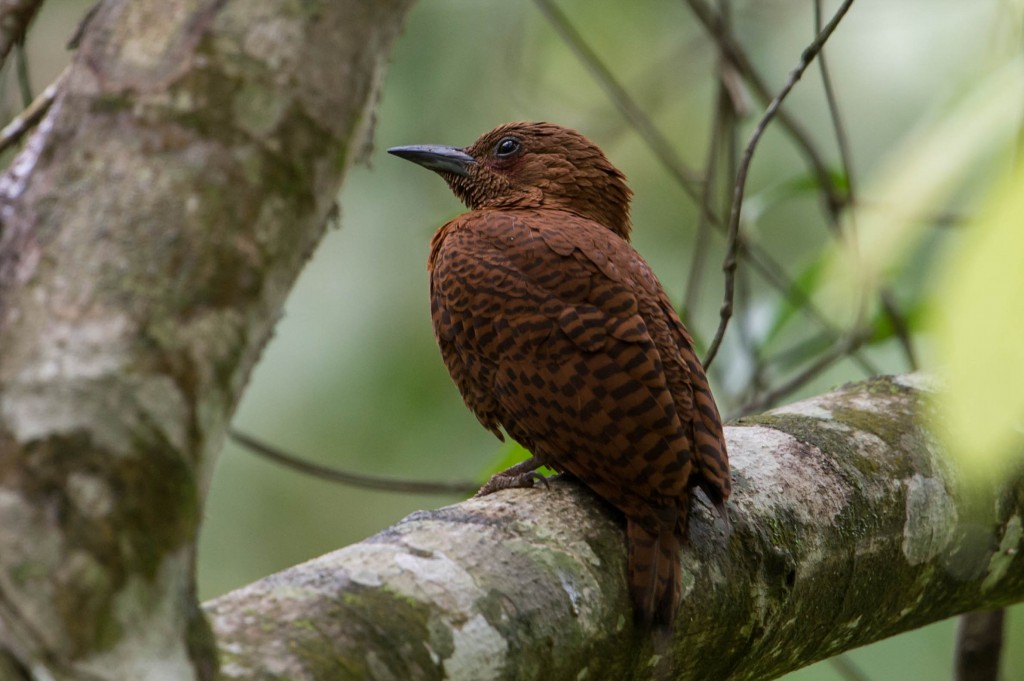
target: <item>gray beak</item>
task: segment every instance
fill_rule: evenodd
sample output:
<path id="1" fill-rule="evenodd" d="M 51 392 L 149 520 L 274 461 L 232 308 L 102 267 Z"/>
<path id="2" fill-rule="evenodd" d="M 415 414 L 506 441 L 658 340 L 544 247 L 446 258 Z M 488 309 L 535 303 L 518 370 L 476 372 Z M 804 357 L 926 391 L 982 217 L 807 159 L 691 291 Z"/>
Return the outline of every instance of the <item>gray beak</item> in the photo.
<path id="1" fill-rule="evenodd" d="M 468 176 L 468 167 L 476 162 L 474 158 L 458 148 L 438 145 L 413 145 L 388 148 L 387 152 L 404 159 L 408 160 L 439 173 L 450 173 L 464 177 Z"/>

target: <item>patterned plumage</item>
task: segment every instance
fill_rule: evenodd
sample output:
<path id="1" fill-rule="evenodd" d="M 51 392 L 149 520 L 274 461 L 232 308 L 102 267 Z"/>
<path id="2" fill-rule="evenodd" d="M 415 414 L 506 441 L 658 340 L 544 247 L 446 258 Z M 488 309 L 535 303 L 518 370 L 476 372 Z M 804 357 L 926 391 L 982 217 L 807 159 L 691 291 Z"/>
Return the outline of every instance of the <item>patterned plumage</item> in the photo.
<path id="1" fill-rule="evenodd" d="M 622 175 L 595 145 L 577 132 L 548 123 L 512 123 L 496 128 L 465 149 L 431 146 L 393 148 L 388 151 L 438 172 L 470 210 L 439 228 L 432 241 L 428 265 L 434 330 L 445 364 L 468 405 L 483 425 L 501 439 L 501 428 L 534 454 L 532 458 L 492 478 L 479 493 L 532 484 L 540 465 L 570 473 L 624 513 L 627 520 L 630 592 L 640 621 L 668 625 L 675 616 L 681 585 L 679 551 L 686 535 L 692 488 L 700 487 L 721 512 L 730 490 L 729 468 L 720 417 L 690 337 L 646 262 L 630 247 L 629 190 Z"/>

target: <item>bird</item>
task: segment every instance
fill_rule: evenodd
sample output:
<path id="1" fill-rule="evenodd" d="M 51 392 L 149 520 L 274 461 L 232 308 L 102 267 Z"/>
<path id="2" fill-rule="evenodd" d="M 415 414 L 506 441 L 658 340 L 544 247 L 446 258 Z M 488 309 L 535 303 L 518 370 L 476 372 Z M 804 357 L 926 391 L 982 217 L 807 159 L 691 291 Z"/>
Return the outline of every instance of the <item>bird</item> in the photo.
<path id="1" fill-rule="evenodd" d="M 438 173 L 469 210 L 438 228 L 430 243 L 428 266 L 432 323 L 443 360 L 464 401 L 483 426 L 503 441 L 502 430 L 528 450 L 532 457 L 490 478 L 477 496 L 508 488 L 534 486 L 541 465 L 575 478 L 624 514 L 626 522 L 628 587 L 636 621 L 642 626 L 668 628 L 676 617 L 681 596 L 681 550 L 686 540 L 693 492 L 699 487 L 723 518 L 732 483 L 721 417 L 692 339 L 651 268 L 631 246 L 630 190 L 625 177 L 596 145 L 576 130 L 545 122 L 512 122 L 495 127 L 467 147 L 421 145 L 392 147 L 387 152 Z"/>

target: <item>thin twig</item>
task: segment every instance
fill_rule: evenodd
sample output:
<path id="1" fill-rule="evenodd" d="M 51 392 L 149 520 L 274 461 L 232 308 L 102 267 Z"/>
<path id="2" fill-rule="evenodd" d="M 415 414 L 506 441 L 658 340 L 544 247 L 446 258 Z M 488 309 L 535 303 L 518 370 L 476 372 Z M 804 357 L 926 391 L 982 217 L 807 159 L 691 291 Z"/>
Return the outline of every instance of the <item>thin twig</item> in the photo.
<path id="1" fill-rule="evenodd" d="M 818 323 L 831 343 L 839 342 L 844 334 L 832 325 L 805 292 L 793 284 L 782 269 L 759 245 L 745 240 L 741 233 L 739 241 L 739 251 L 741 255 L 747 254 L 746 262 L 761 275 L 764 280 L 777 290 L 797 309 L 801 310 L 812 320 Z M 867 376 L 874 376 L 880 373 L 879 369 L 868 359 L 856 351 L 851 357 Z"/>
<path id="2" fill-rule="evenodd" d="M 818 56 L 818 65 L 822 80 L 823 88 L 829 110 L 839 152 L 840 161 L 846 181 L 846 200 L 848 205 L 852 206 L 856 205 L 855 181 L 851 148 L 833 84 L 825 52 L 824 46 Z M 823 30 L 821 0 L 815 0 L 814 15 L 814 29 L 816 34 Z M 851 211 L 850 216 L 851 224 L 854 226 L 855 212 Z M 855 235 L 856 229 L 852 225 L 851 230 Z M 837 220 L 834 224 L 839 225 Z"/>
<path id="3" fill-rule="evenodd" d="M 551 0 L 535 0 L 535 4 L 551 25 L 594 77 L 596 81 L 624 117 L 637 131 L 650 149 L 666 169 L 696 200 L 699 195 L 702 182 L 698 175 L 683 162 L 672 150 L 671 144 L 661 133 L 643 110 L 616 79 L 597 54 L 582 37 L 560 9 Z"/>
<path id="4" fill-rule="evenodd" d="M 791 368 L 800 364 L 833 346 L 834 342 L 825 334 L 817 334 L 802 338 L 786 348 L 764 359 L 766 367 L 777 375 L 787 373 Z"/>
<path id="5" fill-rule="evenodd" d="M 895 296 L 890 287 L 884 287 L 879 294 L 883 312 L 892 324 L 893 330 L 902 348 L 907 365 L 910 371 L 916 371 L 919 366 L 911 332 L 906 318 L 896 301 Z"/>
<path id="6" fill-rule="evenodd" d="M 736 334 L 738 342 L 740 357 L 746 356 L 750 364 L 749 372 L 743 390 L 744 395 L 751 396 L 756 395 L 768 388 L 766 378 L 766 365 L 760 343 L 760 337 L 754 333 L 750 324 L 738 323 Z M 752 293 L 751 289 L 752 279 L 750 268 L 745 268 L 737 271 L 737 296 L 741 307 L 746 307 L 752 304 Z M 743 366 L 742 359 L 739 366 Z"/>
<path id="7" fill-rule="evenodd" d="M 329 481 L 360 488 L 409 494 L 430 494 L 462 496 L 471 495 L 479 489 L 480 484 L 470 481 L 424 481 L 377 477 L 353 473 L 303 460 L 236 429 L 229 429 L 228 434 L 231 439 L 248 450 L 274 462 L 301 472 Z"/>
<path id="8" fill-rule="evenodd" d="M 755 372 L 758 368 L 759 362 L 758 340 L 752 332 L 750 326 L 741 319 L 737 321 L 736 332 L 737 344 L 742 355 L 750 358 Z M 746 268 L 737 272 L 737 298 L 740 308 L 750 306 L 752 296 L 750 271 Z"/>
<path id="9" fill-rule="evenodd" d="M 948 211 L 940 211 L 932 213 L 927 213 L 907 217 L 907 219 L 916 222 L 942 228 L 960 228 L 976 220 L 975 215 Z M 881 212 L 892 212 L 898 208 L 888 203 L 868 198 L 859 198 L 856 205 L 862 209 L 869 209 Z"/>
<path id="10" fill-rule="evenodd" d="M 540 10 L 553 8 L 554 12 L 545 14 L 572 50 L 621 111 L 629 110 L 640 114 L 638 120 L 647 119 L 643 111 L 615 79 L 563 14 L 554 7 L 549 0 L 537 0 Z M 738 251 L 763 278 L 770 285 L 828 333 L 834 342 L 842 338 L 842 331 L 835 328 L 808 298 L 797 291 L 782 267 L 763 248 L 753 243 L 746 243 L 741 238 Z M 656 141 L 665 139 L 656 131 L 653 137 L 645 136 L 633 118 L 626 116 L 627 122 L 633 126 L 647 146 L 660 159 L 664 158 L 671 175 L 676 179 L 682 189 L 699 205 L 701 193 L 700 181 L 690 182 L 686 179 L 693 174 L 669 147 Z M 877 375 L 878 371 L 865 357 L 855 353 L 853 359 L 866 375 Z M 712 227 L 724 232 L 726 227 L 716 213 L 710 213 L 709 218 Z M 653 128 L 648 119 L 648 129 Z"/>
<path id="11" fill-rule="evenodd" d="M 728 228 L 727 252 L 723 266 L 725 274 L 725 298 L 720 313 L 721 321 L 703 362 L 705 368 L 712 362 L 719 348 L 732 313 L 734 286 L 734 278 L 737 260 L 738 239 L 740 216 L 747 177 L 755 149 L 768 125 L 778 112 L 782 103 L 833 32 L 852 5 L 853 0 L 845 0 L 831 20 L 804 51 L 797 66 L 792 70 L 785 84 L 769 105 L 757 126 L 746 148 L 738 170 Z"/>
<path id="12" fill-rule="evenodd" d="M 829 663 L 840 677 L 845 681 L 871 681 L 870 677 L 859 668 L 848 655 L 843 654 L 829 658 Z"/>
<path id="13" fill-rule="evenodd" d="M 825 50 L 823 48 L 818 57 L 818 64 L 834 130 L 841 163 L 846 181 L 848 206 L 852 207 L 848 214 L 849 228 L 846 238 L 853 240 L 857 239 L 856 218 L 857 195 L 855 174 L 853 168 L 852 152 L 828 66 Z M 902 348 L 908 367 L 912 371 L 916 371 L 918 367 L 914 345 L 906 320 L 896 302 L 890 287 L 884 287 L 879 293 L 883 311 L 890 320 Z M 820 32 L 822 28 L 822 0 L 815 0 L 814 13 L 815 31 Z"/>
<path id="14" fill-rule="evenodd" d="M 846 195 L 849 208 L 848 215 L 849 228 L 845 236 L 856 243 L 857 235 L 856 221 L 858 201 L 857 180 L 854 169 L 852 149 L 839 105 L 828 64 L 826 51 L 823 47 L 818 57 L 818 65 L 834 131 L 841 164 L 846 183 Z M 890 288 L 885 286 L 879 294 L 883 309 L 893 327 L 904 353 L 910 371 L 916 371 L 918 367 L 915 350 L 906 320 L 900 309 Z M 822 0 L 815 0 L 814 12 L 815 32 L 820 32 L 823 27 Z"/>
<path id="15" fill-rule="evenodd" d="M 738 80 L 739 76 L 724 54 L 719 54 L 717 66 L 717 94 L 714 107 L 714 113 L 704 168 L 704 185 L 699 204 L 699 213 L 682 309 L 690 316 L 695 316 L 700 285 L 708 252 L 711 222 L 714 216 L 712 207 L 719 173 L 718 164 L 723 154 L 721 140 L 734 140 L 741 109 L 744 105 L 742 87 Z M 734 146 L 730 144 L 727 152 L 729 162 L 726 172 L 726 185 L 730 185 L 734 179 L 732 173 L 735 169 L 732 157 Z M 731 18 L 730 0 L 721 0 L 723 20 L 728 24 Z"/>
<path id="16" fill-rule="evenodd" d="M 870 330 L 859 330 L 849 334 L 840 342 L 833 346 L 832 350 L 820 356 L 807 368 L 786 382 L 770 391 L 757 395 L 741 407 L 735 416 L 741 416 L 762 411 L 772 406 L 779 400 L 800 388 L 815 378 L 832 365 L 857 349 L 870 337 Z"/>
<path id="17" fill-rule="evenodd" d="M 43 118 L 54 102 L 68 73 L 68 68 L 40 94 L 31 104 L 0 131 L 0 153 L 17 143 L 23 136 Z"/>
<path id="18" fill-rule="evenodd" d="M 736 41 L 719 16 L 700 0 L 686 0 L 694 13 L 718 45 L 745 78 L 762 101 L 767 102 L 773 100 L 771 88 L 755 68 L 744 50 Z M 827 200 L 828 215 L 831 222 L 837 222 L 838 214 L 845 203 L 846 197 L 837 192 L 827 166 L 808 134 L 785 110 L 780 110 L 777 115 L 780 124 L 793 140 L 808 162 Z"/>
<path id="19" fill-rule="evenodd" d="M 31 82 L 28 65 L 27 53 L 24 42 L 20 42 L 16 45 L 15 52 L 15 64 L 19 89 L 22 100 L 22 106 L 26 107 L 30 105 L 34 98 L 32 92 Z"/>
<path id="20" fill-rule="evenodd" d="M 729 96 L 724 85 L 719 82 L 716 109 L 709 142 L 705 166 L 705 180 L 699 207 L 698 220 L 693 245 L 693 249 L 682 308 L 688 316 L 695 316 L 699 285 L 703 272 L 703 265 L 706 260 L 710 234 L 713 196 L 716 183 L 717 165 L 719 154 L 719 142 L 725 133 L 726 119 L 731 117 Z"/>

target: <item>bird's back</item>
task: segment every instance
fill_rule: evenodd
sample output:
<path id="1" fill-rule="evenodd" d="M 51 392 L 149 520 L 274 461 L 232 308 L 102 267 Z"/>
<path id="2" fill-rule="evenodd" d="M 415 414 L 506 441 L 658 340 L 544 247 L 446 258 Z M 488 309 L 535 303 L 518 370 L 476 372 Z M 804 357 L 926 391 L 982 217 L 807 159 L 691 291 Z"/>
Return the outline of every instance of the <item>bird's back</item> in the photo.
<path id="1" fill-rule="evenodd" d="M 728 495 L 728 478 L 717 410 L 702 399 L 708 383 L 693 353 L 692 343 L 649 267 L 626 241 L 597 224 L 561 209 L 472 210 L 439 230 L 430 253 L 434 329 L 445 360 L 468 405 L 492 431 L 498 424 L 551 467 L 571 473 L 625 513 L 653 531 L 668 525 L 682 538 L 689 501 L 688 488 L 701 481 L 702 470 L 714 470 L 709 487 L 718 487 L 717 501 Z"/>

